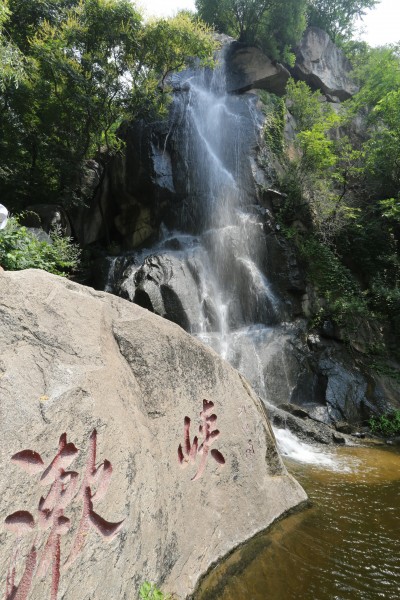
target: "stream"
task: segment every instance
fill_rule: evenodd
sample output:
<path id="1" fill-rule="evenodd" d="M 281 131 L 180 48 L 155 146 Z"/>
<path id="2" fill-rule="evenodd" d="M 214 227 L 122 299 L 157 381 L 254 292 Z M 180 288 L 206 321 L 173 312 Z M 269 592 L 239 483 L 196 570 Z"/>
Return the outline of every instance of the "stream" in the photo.
<path id="1" fill-rule="evenodd" d="M 346 447 L 320 452 L 288 435 L 289 439 L 279 430 L 276 436 L 287 467 L 308 493 L 311 504 L 308 509 L 293 515 L 274 525 L 271 530 L 257 537 L 235 552 L 204 579 L 195 600 L 379 600 L 399 600 L 400 593 L 400 449 L 357 447 Z"/>

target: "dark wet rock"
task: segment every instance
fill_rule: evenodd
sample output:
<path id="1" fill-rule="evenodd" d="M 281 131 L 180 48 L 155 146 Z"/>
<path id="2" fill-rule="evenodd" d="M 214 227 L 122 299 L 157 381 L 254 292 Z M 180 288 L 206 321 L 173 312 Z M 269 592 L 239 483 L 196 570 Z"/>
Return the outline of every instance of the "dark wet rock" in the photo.
<path id="1" fill-rule="evenodd" d="M 318 423 L 310 419 L 303 419 L 280 409 L 281 408 L 268 405 L 267 408 L 267 412 L 272 423 L 275 427 L 280 428 L 288 429 L 291 431 L 300 439 L 307 442 L 311 442 L 328 445 L 333 443 L 333 433 L 330 427 L 321 423 Z"/>
<path id="2" fill-rule="evenodd" d="M 368 398 L 367 393 L 368 384 L 366 378 L 359 372 L 345 366 L 330 356 L 323 356 L 319 362 L 319 368 L 323 374 L 327 377 L 326 400 L 328 407 L 329 414 L 333 421 L 344 420 L 350 423 L 357 423 L 366 419 L 370 416 L 374 409 L 373 405 Z"/>
<path id="3" fill-rule="evenodd" d="M 40 204 L 31 205 L 26 208 L 20 220 L 21 224 L 31 228 L 42 229 L 48 234 L 52 231 L 57 230 L 63 235 L 69 237 L 71 236 L 71 227 L 69 219 L 65 210 L 62 206 L 58 205 Z"/>
<path id="4" fill-rule="evenodd" d="M 340 421 L 335 423 L 335 429 L 339 432 L 347 434 L 352 434 L 353 432 L 353 428 L 350 424 L 345 421 Z"/>
<path id="5" fill-rule="evenodd" d="M 108 201 L 109 197 L 109 192 L 108 183 L 105 177 L 105 167 L 100 161 L 88 160 L 85 164 L 83 169 L 77 182 L 77 187 L 80 191 L 79 193 L 83 201 L 81 205 L 70 208 L 68 212 L 68 216 L 71 222 L 72 231 L 77 240 L 83 245 L 88 245 L 96 242 L 100 240 L 106 241 L 111 227 L 111 213 Z"/>
<path id="6" fill-rule="evenodd" d="M 274 210 L 279 210 L 284 204 L 287 198 L 287 194 L 283 193 L 278 190 L 270 188 L 262 190 L 260 200 L 260 204 L 267 208 L 271 208 Z"/>
<path id="7" fill-rule="evenodd" d="M 287 403 L 285 404 L 281 404 L 280 403 L 279 408 L 295 416 L 303 419 L 307 418 L 311 418 L 308 412 L 302 408 L 295 405 L 293 404 Z"/>
<path id="8" fill-rule="evenodd" d="M 195 279 L 197 271 L 203 268 L 199 257 L 200 249 L 190 256 L 177 252 L 149 255 L 139 267 L 125 272 L 125 278 L 120 282 L 119 295 L 167 319 L 176 323 L 188 331 L 195 333 L 199 331 L 202 312 L 201 300 Z M 211 321 L 215 319 L 216 310 L 210 296 L 203 299 L 207 304 L 207 311 Z"/>
<path id="9" fill-rule="evenodd" d="M 288 293 L 295 296 L 291 298 L 293 305 L 293 316 L 297 316 L 302 313 L 301 306 L 301 296 L 306 292 L 306 280 L 304 271 L 301 267 L 296 251 L 293 245 L 281 235 L 275 233 L 266 235 L 267 254 L 264 267 L 264 271 L 275 284 L 281 293 L 287 297 Z"/>

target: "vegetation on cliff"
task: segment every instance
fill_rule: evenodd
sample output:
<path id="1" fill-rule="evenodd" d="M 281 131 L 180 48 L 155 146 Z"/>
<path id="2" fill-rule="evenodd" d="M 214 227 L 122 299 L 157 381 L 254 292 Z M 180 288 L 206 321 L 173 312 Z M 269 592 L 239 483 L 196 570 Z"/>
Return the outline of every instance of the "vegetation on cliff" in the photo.
<path id="1" fill-rule="evenodd" d="M 342 43 L 351 40 L 357 20 L 365 14 L 365 10 L 374 7 L 379 0 L 287 0 L 283 2 L 275 0 L 196 0 L 195 4 L 199 15 L 204 21 L 219 31 L 233 36 L 242 42 L 259 45 L 272 59 L 279 59 L 292 64 L 294 60 L 292 49 L 295 44 L 299 42 L 306 26 L 316 26 L 328 32 L 335 43 Z"/>
<path id="2" fill-rule="evenodd" d="M 288 196 L 280 218 L 289 229 L 288 233 L 296 240 L 301 253 L 309 265 L 309 275 L 326 300 L 325 306 L 321 307 L 321 318 L 330 317 L 351 325 L 355 315 L 367 318 L 389 319 L 393 333 L 400 332 L 400 262 L 399 258 L 400 236 L 400 173 L 398 157 L 400 153 L 400 96 L 399 91 L 400 55 L 398 46 L 373 49 L 364 47 L 357 58 L 358 64 L 354 74 L 360 86 L 359 92 L 335 111 L 304 83 L 291 81 L 288 86 L 287 104 L 296 121 L 296 157 L 287 163 L 286 171 L 281 183 Z M 312 226 L 307 235 L 294 230 L 292 225 L 296 218 L 311 222 Z"/>
<path id="3" fill-rule="evenodd" d="M 7 270 L 11 271 L 32 268 L 42 269 L 57 275 L 64 276 L 77 268 L 79 263 L 80 249 L 70 238 L 64 236 L 61 231 L 53 230 L 49 236 L 41 236 L 25 227 L 20 225 L 17 217 L 9 219 L 5 228 L 0 231 L 0 265 Z"/>
<path id="4" fill-rule="evenodd" d="M 28 204 L 57 202 L 67 206 L 84 202 L 80 189 L 80 178 L 84 161 L 105 148 L 110 153 L 117 151 L 121 144 L 116 132 L 123 119 L 162 112 L 168 103 L 165 82 L 168 72 L 181 69 L 187 64 L 189 55 L 205 61 L 211 58 L 214 44 L 205 25 L 185 14 L 178 14 L 175 18 L 145 23 L 131 0 L 38 0 L 34 2 L 23 0 L 2 0 L 0 16 L 0 52 L 3 59 L 0 69 L 0 119 L 2 134 L 0 142 L 0 192 L 2 203 L 12 210 L 23 208 Z"/>
<path id="5" fill-rule="evenodd" d="M 281 186 L 288 196 L 279 216 L 287 234 L 296 240 L 301 255 L 308 264 L 308 273 L 326 301 L 315 316 L 351 322 L 353 316 L 389 318 L 395 332 L 400 330 L 400 202 L 399 198 L 400 180 L 400 50 L 398 46 L 373 49 L 350 40 L 356 20 L 377 0 L 298 0 L 254 2 L 250 0 L 197 0 L 198 13 L 209 25 L 185 11 L 173 18 L 146 22 L 130 0 L 39 0 L 31 4 L 21 0 L 1 0 L 0 5 L 0 116 L 2 135 L 0 142 L 0 190 L 2 202 L 14 212 L 36 203 L 58 203 L 67 208 L 88 201 L 80 185 L 86 159 L 97 156 L 107 157 L 120 150 L 122 143 L 116 132 L 123 119 L 164 115 L 169 104 L 168 73 L 186 67 L 189 55 L 210 62 L 214 46 L 209 26 L 263 47 L 271 57 L 292 61 L 291 51 L 307 24 L 321 26 L 343 46 L 355 65 L 354 75 L 361 89 L 355 96 L 335 109 L 303 82 L 289 81 L 285 107 L 282 100 L 270 94 L 266 105 L 266 141 L 282 162 L 284 113 L 288 109 L 296 121 L 295 153 L 286 164 Z M 298 217 L 308 223 L 308 234 L 300 234 L 292 225 Z M 26 232 L 15 225 L 6 235 L 27 241 Z M 11 269 L 15 254 L 7 250 L 3 263 Z M 33 239 L 24 248 L 35 246 Z"/>

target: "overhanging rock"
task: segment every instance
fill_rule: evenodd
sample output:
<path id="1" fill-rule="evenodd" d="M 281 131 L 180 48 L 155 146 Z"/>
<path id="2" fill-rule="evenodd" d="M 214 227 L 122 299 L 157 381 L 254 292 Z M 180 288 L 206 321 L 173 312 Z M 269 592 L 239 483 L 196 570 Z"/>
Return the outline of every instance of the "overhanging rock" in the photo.
<path id="1" fill-rule="evenodd" d="M 257 48 L 237 42 L 233 42 L 229 47 L 226 54 L 227 70 L 227 91 L 232 92 L 241 93 L 253 89 L 262 89 L 280 96 L 284 95 L 287 82 L 290 76 L 289 71 L 281 64 L 273 61 Z"/>
<path id="2" fill-rule="evenodd" d="M 353 96 L 359 90 L 350 76 L 352 68 L 350 62 L 342 51 L 331 40 L 326 32 L 316 27 L 309 27 L 305 32 L 301 42 L 295 50 L 296 62 L 293 71 L 294 77 L 304 81 L 314 90 L 320 90 L 332 100 L 343 101 Z"/>

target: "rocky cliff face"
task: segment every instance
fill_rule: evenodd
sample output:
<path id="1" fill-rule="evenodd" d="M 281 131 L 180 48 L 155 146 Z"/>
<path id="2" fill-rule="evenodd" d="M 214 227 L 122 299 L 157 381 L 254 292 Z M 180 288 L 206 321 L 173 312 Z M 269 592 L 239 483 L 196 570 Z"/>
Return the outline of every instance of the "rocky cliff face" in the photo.
<path id="1" fill-rule="evenodd" d="M 199 87 L 196 73 L 191 72 L 172 77 L 174 97 L 168 122 L 136 123 L 125 126 L 126 154 L 116 159 L 107 175 L 101 198 L 106 223 L 121 255 L 98 260 L 92 282 L 96 287 L 110 291 L 178 324 L 210 345 L 224 356 L 249 379 L 257 392 L 268 404 L 301 406 L 304 418 L 333 426 L 346 421 L 355 430 L 376 411 L 385 411 L 397 405 L 395 386 L 388 378 L 371 375 L 365 355 L 375 335 L 363 323 L 350 351 L 341 332 L 330 323 L 324 324 L 318 335 L 310 335 L 305 324 L 316 291 L 306 285 L 307 277 L 292 245 L 280 232 L 276 217 L 285 198 L 274 186 L 283 168 L 270 144 L 283 134 L 289 154 L 293 145 L 293 120 L 288 112 L 281 122 L 276 120 L 278 95 L 283 94 L 288 72 L 280 65 L 273 63 L 258 50 L 225 38 L 225 93 L 218 83 L 210 97 L 213 75 L 206 73 Z M 330 101 L 338 102 L 357 91 L 349 77 L 350 67 L 347 60 L 322 31 L 310 27 L 296 52 L 297 60 L 293 75 L 306 81 Z M 215 122 L 206 123 L 214 109 L 219 115 Z M 325 442 L 334 439 L 324 433 Z M 298 227 L 308 227 L 304 220 Z"/>
<path id="2" fill-rule="evenodd" d="M 258 50 L 244 46 L 225 37 L 225 93 L 218 86 L 210 99 L 213 75 L 206 73 L 200 86 L 196 83 L 199 73 L 188 72 L 171 77 L 174 96 L 169 119 L 164 122 L 126 124 L 122 133 L 126 142 L 126 155 L 115 158 L 105 177 L 102 191 L 77 230 L 84 232 L 83 242 L 112 240 L 114 254 L 98 261 L 93 271 L 92 284 L 130 300 L 171 321 L 210 344 L 246 376 L 265 402 L 275 405 L 299 404 L 308 418 L 334 426 L 346 421 L 355 429 L 377 411 L 385 411 L 398 406 L 397 387 L 389 377 L 372 375 L 365 357 L 382 332 L 369 330 L 368 324 L 360 323 L 349 347 L 342 332 L 330 322 L 323 323 L 318 334 L 309 335 L 305 323 L 316 297 L 316 291 L 306 284 L 307 277 L 292 245 L 281 233 L 276 219 L 285 197 L 274 186 L 284 168 L 270 145 L 283 134 L 288 154 L 293 151 L 294 123 L 289 112 L 276 121 L 278 96 L 282 95 L 289 73 L 281 65 L 273 63 Z M 331 102 L 339 102 L 357 91 L 349 76 L 350 66 L 342 52 L 333 45 L 326 33 L 316 28 L 309 28 L 296 51 L 297 58 L 293 76 L 306 81 Z M 309 225 L 305 211 L 294 225 L 306 229 Z M 208 118 L 215 109 L 220 119 L 207 125 Z M 222 225 L 221 216 L 229 204 L 231 212 Z"/>
<path id="3" fill-rule="evenodd" d="M 147 578 L 183 599 L 192 593 L 201 575 L 218 559 L 307 499 L 304 492 L 283 467 L 263 404 L 240 375 L 212 351 L 173 324 L 125 300 L 34 270 L 0 274 L 0 384 L 2 431 L 0 492 L 1 542 L 0 566 L 2 591 L 8 590 L 7 598 L 84 600 L 135 599 L 140 583 Z"/>
<path id="4" fill-rule="evenodd" d="M 342 51 L 331 40 L 327 33 L 316 27 L 309 27 L 306 31 L 300 44 L 296 49 L 296 62 L 292 74 L 297 78 L 307 82 L 312 89 L 319 90 L 328 97 L 330 101 L 338 102 L 348 99 L 357 92 L 357 87 L 352 80 L 350 75 L 352 66 Z"/>

